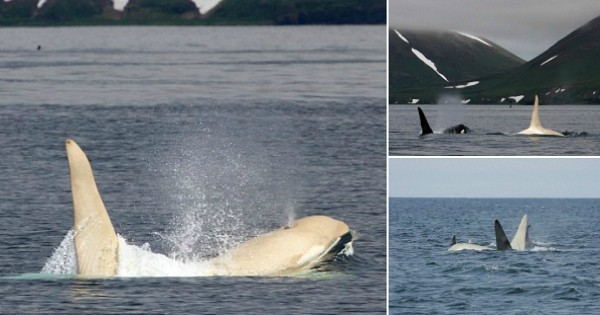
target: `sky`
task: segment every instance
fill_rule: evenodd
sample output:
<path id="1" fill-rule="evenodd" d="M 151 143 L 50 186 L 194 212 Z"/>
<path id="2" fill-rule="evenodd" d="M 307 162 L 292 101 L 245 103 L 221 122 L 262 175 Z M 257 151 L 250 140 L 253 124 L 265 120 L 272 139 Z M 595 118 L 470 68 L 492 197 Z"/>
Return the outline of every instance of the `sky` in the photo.
<path id="1" fill-rule="evenodd" d="M 389 20 L 390 27 L 409 29 L 455 30 L 486 38 L 501 46 L 527 61 L 532 59 L 546 50 L 556 42 L 587 22 L 600 15 L 600 0 L 389 0 L 388 4 Z"/>
<path id="2" fill-rule="evenodd" d="M 492 198 L 600 198 L 600 158 L 432 158 L 421 157 L 417 158 L 389 158 L 389 197 L 439 197 Z"/>

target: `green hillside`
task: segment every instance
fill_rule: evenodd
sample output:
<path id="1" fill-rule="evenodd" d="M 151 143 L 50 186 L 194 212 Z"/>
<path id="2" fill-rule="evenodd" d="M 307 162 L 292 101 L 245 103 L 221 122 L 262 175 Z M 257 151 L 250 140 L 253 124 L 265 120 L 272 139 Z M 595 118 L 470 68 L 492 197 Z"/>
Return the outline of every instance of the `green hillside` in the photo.
<path id="1" fill-rule="evenodd" d="M 210 17 L 213 21 L 222 23 L 241 22 L 268 24 L 381 24 L 386 22 L 386 1 L 378 0 L 224 0 Z"/>
<path id="2" fill-rule="evenodd" d="M 132 24 L 144 25 L 148 24 L 211 25 L 288 25 L 319 24 L 382 24 L 386 22 L 386 0 L 223 0 L 213 11 L 201 16 L 195 4 L 190 0 L 130 0 L 122 12 L 114 10 L 110 0 L 48 0 L 41 8 L 37 8 L 37 0 L 14 0 L 7 2 L 0 0 L 0 25 L 13 26 L 95 25 Z"/>
<path id="3" fill-rule="evenodd" d="M 411 31 L 392 29 L 389 33 L 389 49 L 390 89 L 391 93 L 400 92 L 410 88 L 437 85 L 447 85 L 451 82 L 475 79 L 479 77 L 512 69 L 526 62 L 487 39 L 482 39 L 485 43 L 455 32 Z M 415 50 L 422 54 L 428 59 L 435 63 L 436 68 L 448 81 L 439 75 L 430 67 L 417 57 Z"/>
<path id="4" fill-rule="evenodd" d="M 513 95 L 526 95 L 539 94 L 545 102 L 554 104 L 571 103 L 600 103 L 600 16 L 565 37 L 539 56 L 514 70 L 495 77 L 483 79 L 481 85 L 466 90 L 465 96 L 470 97 L 494 100 L 504 97 L 508 94 Z"/>

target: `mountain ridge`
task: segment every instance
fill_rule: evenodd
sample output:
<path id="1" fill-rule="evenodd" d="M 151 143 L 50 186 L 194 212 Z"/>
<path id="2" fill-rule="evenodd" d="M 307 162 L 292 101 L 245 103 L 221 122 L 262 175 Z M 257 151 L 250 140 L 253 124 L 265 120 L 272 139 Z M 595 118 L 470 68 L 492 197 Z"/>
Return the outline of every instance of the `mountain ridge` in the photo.
<path id="1" fill-rule="evenodd" d="M 12 0 L 8 2 L 0 0 L 0 26 L 52 26 L 75 25 L 298 25 L 321 24 L 382 24 L 386 22 L 386 0 L 330 0 L 326 1 L 314 0 L 224 0 L 208 12 L 202 15 L 193 0 L 130 0 L 122 11 L 115 10 L 111 0 L 48 0 L 41 8 L 37 8 L 38 0 Z"/>
<path id="2" fill-rule="evenodd" d="M 452 94 L 459 95 L 462 99 L 479 104 L 512 102 L 511 96 L 523 96 L 523 104 L 532 102 L 534 94 L 539 94 L 542 102 L 554 104 L 600 104 L 600 16 L 581 26 L 564 37 L 551 46 L 545 51 L 531 60 L 515 67 L 496 73 L 488 73 L 475 78 L 464 79 L 453 81 L 448 84 L 441 83 L 407 87 L 397 86 L 393 88 L 392 79 L 392 71 L 390 67 L 390 103 L 411 103 L 413 99 L 418 99 L 423 103 L 435 103 L 438 97 L 443 94 Z M 465 85 L 469 81 L 476 81 L 479 83 L 457 90 L 448 87 Z"/>

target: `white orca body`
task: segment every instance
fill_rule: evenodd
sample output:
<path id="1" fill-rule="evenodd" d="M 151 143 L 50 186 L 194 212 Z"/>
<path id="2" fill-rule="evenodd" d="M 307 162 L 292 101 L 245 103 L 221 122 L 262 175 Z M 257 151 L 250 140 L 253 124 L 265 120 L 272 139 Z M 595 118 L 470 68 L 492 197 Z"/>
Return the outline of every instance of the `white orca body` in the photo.
<path id="1" fill-rule="evenodd" d="M 544 128 L 541 123 L 539 116 L 539 102 L 538 97 L 536 94 L 532 113 L 530 127 L 517 133 L 520 135 L 545 136 L 564 136 L 562 133 L 552 130 Z"/>
<path id="2" fill-rule="evenodd" d="M 213 268 L 213 275 L 234 276 L 259 276 L 286 275 L 313 268 L 329 261 L 339 254 L 352 255 L 352 235 L 346 223 L 324 216 L 308 216 L 295 221 L 287 227 L 258 236 L 243 243 L 208 262 Z M 96 185 L 91 166 L 85 154 L 73 140 L 66 140 L 66 149 L 69 162 L 74 210 L 74 235 L 79 277 L 108 277 L 117 275 L 119 263 L 117 237 Z"/>
<path id="3" fill-rule="evenodd" d="M 310 269 L 333 258 L 338 252 L 351 253 L 352 249 L 350 241 L 351 235 L 348 226 L 344 223 L 325 216 L 309 216 L 295 221 L 288 227 L 264 234 L 245 242 L 210 261 L 217 275 L 256 276 L 284 275 Z"/>
<path id="4" fill-rule="evenodd" d="M 488 246 L 485 246 L 468 243 L 456 243 L 451 246 L 448 250 L 449 251 L 473 250 L 477 251 L 492 250 L 492 248 Z"/>

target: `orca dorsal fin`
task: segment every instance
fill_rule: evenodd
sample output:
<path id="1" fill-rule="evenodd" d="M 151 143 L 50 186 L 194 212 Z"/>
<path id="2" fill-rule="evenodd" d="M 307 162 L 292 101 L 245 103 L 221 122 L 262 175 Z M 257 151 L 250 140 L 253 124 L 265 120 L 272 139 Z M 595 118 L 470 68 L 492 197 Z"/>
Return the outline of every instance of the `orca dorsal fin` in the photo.
<path id="1" fill-rule="evenodd" d="M 508 250 L 512 249 L 511 245 L 501 225 L 498 220 L 495 220 L 495 230 L 496 240 L 497 250 Z"/>
<path id="2" fill-rule="evenodd" d="M 457 243 L 456 239 L 456 235 L 454 235 L 451 242 L 451 246 L 456 244 Z"/>
<path id="3" fill-rule="evenodd" d="M 433 132 L 426 118 L 424 113 L 420 107 L 418 107 L 419 116 L 420 120 L 421 130 L 422 128 L 421 134 L 423 135 L 428 134 L 432 134 Z"/>
<path id="4" fill-rule="evenodd" d="M 539 100 L 537 95 L 535 95 L 535 98 L 533 108 L 530 125 L 530 128 L 537 128 L 539 129 L 543 128 L 539 117 Z"/>
<path id="5" fill-rule="evenodd" d="M 528 217 L 526 213 L 522 218 L 517 231 L 514 236 L 511 242 L 513 249 L 521 250 L 525 250 L 527 245 L 528 239 Z"/>

